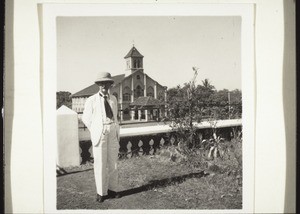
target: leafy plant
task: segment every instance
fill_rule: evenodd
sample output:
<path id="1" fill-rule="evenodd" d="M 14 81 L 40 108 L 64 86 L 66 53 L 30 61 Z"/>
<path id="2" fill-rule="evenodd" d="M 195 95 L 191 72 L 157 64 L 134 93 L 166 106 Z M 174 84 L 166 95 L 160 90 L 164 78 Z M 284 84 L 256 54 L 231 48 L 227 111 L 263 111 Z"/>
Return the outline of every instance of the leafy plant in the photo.
<path id="1" fill-rule="evenodd" d="M 225 152 L 225 147 L 226 147 L 224 143 L 225 142 L 223 138 L 220 138 L 220 136 L 216 136 L 214 133 L 213 138 L 209 139 L 209 143 L 207 147 L 208 151 L 209 151 L 207 157 L 209 159 L 213 159 L 219 157 L 223 158 L 223 156 Z"/>

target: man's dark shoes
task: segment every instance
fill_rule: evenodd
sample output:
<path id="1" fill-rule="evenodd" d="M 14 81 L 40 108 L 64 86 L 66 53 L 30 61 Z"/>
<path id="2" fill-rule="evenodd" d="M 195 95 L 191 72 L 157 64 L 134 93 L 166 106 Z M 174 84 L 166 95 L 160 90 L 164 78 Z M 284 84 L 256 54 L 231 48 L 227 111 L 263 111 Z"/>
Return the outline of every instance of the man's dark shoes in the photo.
<path id="1" fill-rule="evenodd" d="M 105 199 L 105 197 L 98 194 L 97 193 L 96 201 L 100 203 L 102 203 Z"/>
<path id="2" fill-rule="evenodd" d="M 119 198 L 122 196 L 120 194 L 114 191 L 110 190 L 108 190 L 108 194 L 109 198 Z"/>

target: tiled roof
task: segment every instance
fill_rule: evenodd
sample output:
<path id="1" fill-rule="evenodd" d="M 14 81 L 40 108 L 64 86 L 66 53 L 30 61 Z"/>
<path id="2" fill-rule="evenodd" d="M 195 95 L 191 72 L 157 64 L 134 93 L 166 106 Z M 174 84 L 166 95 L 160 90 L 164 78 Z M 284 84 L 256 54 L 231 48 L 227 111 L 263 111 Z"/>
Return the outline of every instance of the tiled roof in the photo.
<path id="1" fill-rule="evenodd" d="M 121 74 L 119 75 L 113 76 L 112 78 L 114 81 L 114 85 L 116 85 L 121 82 L 123 82 L 121 81 L 125 78 L 125 74 Z"/>
<path id="2" fill-rule="evenodd" d="M 138 50 L 133 46 L 126 56 L 124 57 L 125 59 L 129 57 L 144 57 L 144 56 L 140 54 Z"/>
<path id="3" fill-rule="evenodd" d="M 157 106 L 164 105 L 164 103 L 160 101 L 159 100 L 149 96 L 145 97 L 140 97 L 136 99 L 136 100 L 131 103 L 130 102 L 130 106 L 137 106 L 142 107 L 153 106 Z"/>
<path id="4" fill-rule="evenodd" d="M 98 92 L 99 91 L 99 87 L 95 84 L 92 85 L 87 87 L 82 90 L 71 95 L 71 97 L 87 97 L 92 95 Z M 114 81 L 114 85 L 116 85 L 122 81 L 125 77 L 125 74 L 120 74 L 122 75 L 117 75 L 112 77 L 112 78 Z"/>

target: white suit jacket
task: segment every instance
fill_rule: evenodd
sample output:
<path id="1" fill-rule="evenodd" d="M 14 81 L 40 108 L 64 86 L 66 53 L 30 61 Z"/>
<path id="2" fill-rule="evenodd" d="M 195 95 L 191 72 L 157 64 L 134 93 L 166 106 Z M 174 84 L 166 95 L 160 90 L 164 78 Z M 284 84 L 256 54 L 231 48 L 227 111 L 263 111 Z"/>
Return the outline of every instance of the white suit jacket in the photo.
<path id="1" fill-rule="evenodd" d="M 104 103 L 104 98 L 97 93 L 91 96 L 86 100 L 84 109 L 82 117 L 82 120 L 85 125 L 88 129 L 90 131 L 91 139 L 93 146 L 98 146 L 100 138 L 101 138 L 103 131 L 103 124 L 106 118 L 106 115 Z M 114 120 L 116 122 L 117 138 L 119 140 L 119 136 L 120 130 L 117 118 L 117 114 L 118 110 L 117 101 L 116 97 L 112 95 L 109 95 L 109 99 L 108 101 L 110 105 L 113 112 Z"/>

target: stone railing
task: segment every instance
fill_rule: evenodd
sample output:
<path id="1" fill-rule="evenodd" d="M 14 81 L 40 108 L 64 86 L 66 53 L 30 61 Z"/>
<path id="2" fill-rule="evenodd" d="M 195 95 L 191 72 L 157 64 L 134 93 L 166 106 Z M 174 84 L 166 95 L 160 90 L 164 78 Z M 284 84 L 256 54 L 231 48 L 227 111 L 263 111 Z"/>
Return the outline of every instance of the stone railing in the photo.
<path id="1" fill-rule="evenodd" d="M 178 144 L 174 130 L 171 129 L 169 125 L 158 125 L 156 126 L 141 127 L 131 128 L 122 128 L 120 132 L 121 137 L 120 141 L 119 158 L 130 158 L 134 156 L 149 155 L 153 155 L 160 149 L 165 146 L 174 145 Z M 232 134 L 233 128 L 241 129 L 241 120 L 230 120 L 226 121 L 219 121 L 217 127 L 217 135 L 228 140 L 232 139 Z M 80 149 L 81 163 L 85 163 L 93 160 L 92 144 L 87 133 L 83 134 L 85 135 L 81 135 L 80 145 Z M 207 139 L 212 137 L 213 131 L 210 124 L 201 123 L 199 124 L 197 134 L 203 139 Z M 84 130 L 87 132 L 89 130 Z"/>
<path id="2" fill-rule="evenodd" d="M 93 161 L 93 151 L 92 144 L 90 140 L 90 134 L 87 128 L 82 125 L 79 115 L 75 112 L 65 106 L 63 106 L 57 110 L 57 166 L 62 167 L 77 166 L 88 161 Z M 149 123 L 145 124 L 139 123 L 141 124 L 132 124 L 121 126 L 120 135 L 120 141 L 119 158 L 129 158 L 138 155 L 143 155 L 154 154 L 164 146 L 173 145 L 177 143 L 176 136 L 176 130 L 172 129 L 169 124 L 161 123 Z M 239 120 L 220 120 L 213 123 L 207 121 L 193 124 L 197 127 L 199 136 L 201 136 L 201 139 L 210 138 L 212 135 L 213 127 L 218 129 L 218 135 L 229 140 L 232 127 L 241 127 L 243 121 Z"/>

